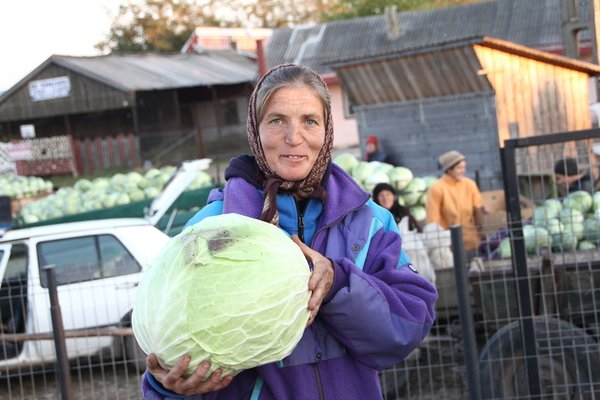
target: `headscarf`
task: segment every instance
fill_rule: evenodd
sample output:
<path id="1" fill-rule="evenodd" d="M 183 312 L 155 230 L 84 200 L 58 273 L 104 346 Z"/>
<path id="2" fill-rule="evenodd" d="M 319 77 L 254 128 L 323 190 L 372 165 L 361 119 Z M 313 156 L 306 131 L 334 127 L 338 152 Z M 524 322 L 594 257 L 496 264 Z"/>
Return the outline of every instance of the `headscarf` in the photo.
<path id="1" fill-rule="evenodd" d="M 263 83 L 272 75 L 288 68 L 300 68 L 314 75 L 326 89 L 326 85 L 320 76 L 310 69 L 304 66 L 293 64 L 284 64 L 273 68 L 264 75 L 258 82 L 249 100 L 247 127 L 247 135 L 250 147 L 255 157 L 256 163 L 260 171 L 265 176 L 264 185 L 265 198 L 260 219 L 278 225 L 279 215 L 276 208 L 276 195 L 278 191 L 282 190 L 302 199 L 313 197 L 320 198 L 325 202 L 326 196 L 322 183 L 331 160 L 331 152 L 333 144 L 333 125 L 330 102 L 324 103 L 324 112 L 327 116 L 325 123 L 325 136 L 323 145 L 313 167 L 305 178 L 299 181 L 289 181 L 285 180 L 269 167 L 260 141 L 258 117 L 256 107 L 257 95 Z M 304 84 L 300 81 L 290 81 L 288 86 Z M 279 88 L 286 86 L 282 84 Z"/>
<path id="2" fill-rule="evenodd" d="M 381 205 L 378 198 L 379 194 L 383 191 L 388 191 L 392 193 L 394 197 L 394 201 L 391 208 L 389 210 L 393 216 L 396 223 L 400 223 L 403 217 L 409 217 L 409 230 L 421 232 L 421 228 L 417 221 L 411 213 L 408 207 L 402 206 L 398 203 L 396 190 L 390 184 L 384 183 L 378 183 L 373 190 L 373 200 L 376 204 Z"/>

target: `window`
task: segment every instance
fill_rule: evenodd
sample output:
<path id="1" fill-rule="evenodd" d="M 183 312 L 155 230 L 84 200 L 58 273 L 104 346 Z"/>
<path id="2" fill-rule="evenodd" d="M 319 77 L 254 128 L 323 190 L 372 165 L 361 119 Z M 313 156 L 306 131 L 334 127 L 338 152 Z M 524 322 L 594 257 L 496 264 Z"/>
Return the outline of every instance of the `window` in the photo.
<path id="1" fill-rule="evenodd" d="M 51 241 L 38 244 L 38 254 L 42 286 L 47 288 L 47 281 L 44 266 L 49 265 L 54 265 L 55 269 L 57 284 L 61 285 L 129 274 L 139 272 L 141 267 L 122 244 L 112 235 L 99 235 Z"/>
<path id="2" fill-rule="evenodd" d="M 343 92 L 342 90 L 343 96 L 344 114 L 346 118 L 351 118 L 355 117 L 355 113 L 353 109 L 353 104 L 349 96 L 348 95 L 347 91 L 343 90 Z"/>
<path id="3" fill-rule="evenodd" d="M 224 100 L 220 102 L 219 109 L 219 121 L 223 126 L 232 125 L 236 125 L 240 123 L 238 115 L 238 111 L 237 102 L 234 100 Z"/>
<path id="4" fill-rule="evenodd" d="M 2 281 L 2 285 L 9 281 L 14 281 L 21 280 L 26 281 L 27 277 L 28 256 L 27 251 L 27 246 L 24 244 L 14 244 L 11 248 L 10 255 Z M 0 256 L 0 260 L 3 255 L 3 250 Z"/>

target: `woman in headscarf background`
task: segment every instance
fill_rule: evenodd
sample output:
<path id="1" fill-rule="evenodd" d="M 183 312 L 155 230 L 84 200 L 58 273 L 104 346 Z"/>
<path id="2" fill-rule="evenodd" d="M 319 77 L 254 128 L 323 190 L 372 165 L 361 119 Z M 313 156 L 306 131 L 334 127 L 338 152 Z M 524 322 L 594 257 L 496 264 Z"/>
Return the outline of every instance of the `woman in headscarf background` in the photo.
<path id="1" fill-rule="evenodd" d="M 225 173 L 227 183 L 223 190 L 214 190 L 209 197 L 208 204 L 187 224 L 193 224 L 209 216 L 224 213 L 237 213 L 275 224 L 289 234 L 311 263 L 313 269 L 308 288 L 312 293 L 308 305 L 310 317 L 302 339 L 290 355 L 281 361 L 246 370 L 235 376 L 222 376 L 219 368 L 208 377 L 209 361 L 201 362 L 195 373 L 188 377 L 182 376 L 191 360 L 185 356 L 170 371 L 160 368 L 156 355 L 150 354 L 147 359 L 148 369 L 143 378 L 142 391 L 145 399 L 178 398 L 175 394 L 192 395 L 192 399 L 286 399 L 291 400 L 310 399 L 381 400 L 382 394 L 377 371 L 399 362 L 420 344 L 431 328 L 434 318 L 435 288 L 413 270 L 401 248 L 401 241 L 395 221 L 389 212 L 375 205 L 351 177 L 331 162 L 333 131 L 329 94 L 323 80 L 310 69 L 297 65 L 281 65 L 266 73 L 257 84 L 249 103 L 248 138 L 253 154 L 232 159 Z"/>
<path id="2" fill-rule="evenodd" d="M 429 189 L 427 193 L 426 212 L 426 223 L 436 223 L 445 229 L 449 229 L 454 224 L 462 225 L 463 243 L 469 259 L 476 255 L 476 250 L 481 240 L 478 225 L 481 216 L 488 213 L 487 207 L 483 204 L 481 194 L 474 180 L 466 177 L 467 162 L 465 156 L 458 151 L 452 150 L 439 156 L 438 162 L 444 173 Z"/>
<path id="3" fill-rule="evenodd" d="M 405 217 L 408 217 L 408 229 L 413 231 L 422 232 L 422 229 L 414 217 L 410 212 L 409 208 L 399 204 L 397 195 L 395 189 L 390 185 L 386 183 L 378 183 L 373 190 L 373 201 L 377 204 L 389 210 L 397 224 Z"/>

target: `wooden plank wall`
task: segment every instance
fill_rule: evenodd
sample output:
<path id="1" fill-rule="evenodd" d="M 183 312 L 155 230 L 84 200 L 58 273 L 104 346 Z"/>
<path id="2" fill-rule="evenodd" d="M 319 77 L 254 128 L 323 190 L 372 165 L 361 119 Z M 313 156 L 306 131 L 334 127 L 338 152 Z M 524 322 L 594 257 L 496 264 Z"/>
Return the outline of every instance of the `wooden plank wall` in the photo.
<path id="1" fill-rule="evenodd" d="M 134 94 L 121 92 L 101 83 L 54 64 L 50 65 L 28 80 L 31 81 L 52 78 L 60 76 L 68 76 L 71 84 L 71 96 L 43 101 L 32 101 L 29 94 L 28 84 L 25 84 L 1 104 L 0 108 L 0 121 L 10 121 L 59 115 L 95 112 L 100 110 L 121 109 L 134 104 Z"/>
<path id="2" fill-rule="evenodd" d="M 559 66 L 534 60 L 483 46 L 474 45 L 474 49 L 483 67 L 483 73 L 487 76 L 496 94 L 497 117 L 499 142 L 501 147 L 506 139 L 580 130 L 592 127 L 589 103 L 589 74 Z M 527 171 L 539 173 L 550 173 L 554 161 L 564 156 L 576 157 L 578 153 L 573 142 L 551 148 L 544 148 L 543 152 L 552 152 L 546 157 L 538 157 L 538 148 L 532 147 L 522 157 L 530 157 L 541 162 L 538 166 L 531 166 Z"/>
<path id="3" fill-rule="evenodd" d="M 451 150 L 458 150 L 467 156 L 468 168 L 467 175 L 475 179 L 477 173 L 482 191 L 502 188 L 501 169 L 498 141 L 496 131 L 496 124 L 493 92 L 476 94 L 382 104 L 356 107 L 361 145 L 367 136 L 373 134 L 377 135 L 385 151 L 398 157 L 401 164 L 411 169 L 416 176 L 432 175 L 441 176 L 442 172 L 438 167 L 437 158 L 444 152 Z"/>

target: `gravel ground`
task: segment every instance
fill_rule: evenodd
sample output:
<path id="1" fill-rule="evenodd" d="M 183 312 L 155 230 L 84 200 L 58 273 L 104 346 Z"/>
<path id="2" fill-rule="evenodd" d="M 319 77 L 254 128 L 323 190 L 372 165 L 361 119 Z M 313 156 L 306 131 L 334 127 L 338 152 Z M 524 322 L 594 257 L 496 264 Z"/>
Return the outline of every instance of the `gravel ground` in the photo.
<path id="1" fill-rule="evenodd" d="M 449 342 L 430 341 L 427 345 L 412 354 L 402 364 L 383 372 L 380 376 L 386 400 L 411 400 L 415 399 L 426 400 L 461 400 L 468 397 L 464 372 L 460 366 L 463 360 L 461 354 L 457 354 Z M 139 389 L 141 372 L 120 364 L 116 366 L 109 365 L 92 367 L 82 365 L 78 368 L 72 367 L 71 376 L 72 400 L 142 400 Z M 62 397 L 58 381 L 53 373 L 36 373 L 8 379 L 0 376 L 0 400 L 58 400 Z"/>
<path id="2" fill-rule="evenodd" d="M 71 372 L 72 400 L 141 400 L 140 389 L 140 374 L 128 368 L 121 366 L 108 366 L 104 367 L 85 367 Z M 0 378 L 0 400 L 56 400 L 61 399 L 60 387 L 57 379 L 53 373 L 38 373 L 32 375 L 10 378 Z"/>

